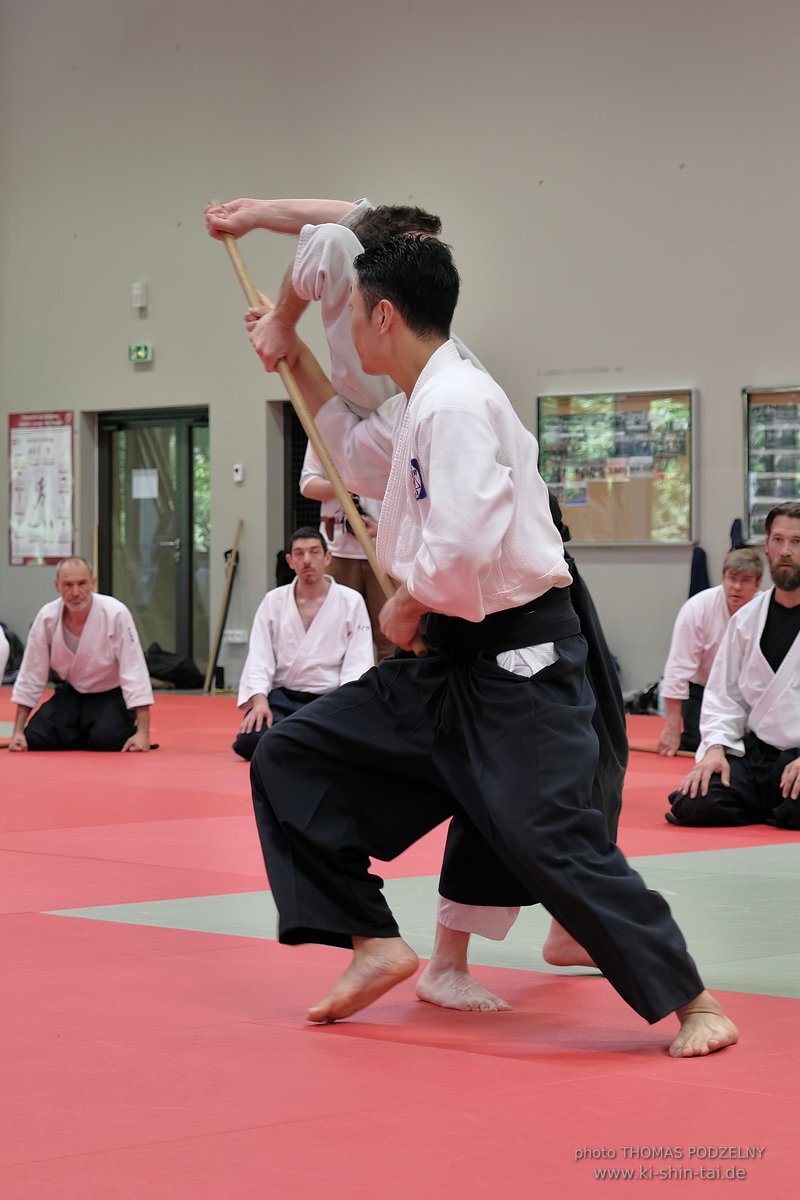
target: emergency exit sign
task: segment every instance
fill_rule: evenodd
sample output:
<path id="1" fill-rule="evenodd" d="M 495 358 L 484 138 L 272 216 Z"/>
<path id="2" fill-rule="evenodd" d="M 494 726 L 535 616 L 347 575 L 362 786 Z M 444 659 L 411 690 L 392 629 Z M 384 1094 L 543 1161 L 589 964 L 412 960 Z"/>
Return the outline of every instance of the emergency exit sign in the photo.
<path id="1" fill-rule="evenodd" d="M 146 343 L 129 345 L 128 356 L 130 361 L 136 363 L 148 363 L 153 361 L 153 349 L 151 344 Z"/>

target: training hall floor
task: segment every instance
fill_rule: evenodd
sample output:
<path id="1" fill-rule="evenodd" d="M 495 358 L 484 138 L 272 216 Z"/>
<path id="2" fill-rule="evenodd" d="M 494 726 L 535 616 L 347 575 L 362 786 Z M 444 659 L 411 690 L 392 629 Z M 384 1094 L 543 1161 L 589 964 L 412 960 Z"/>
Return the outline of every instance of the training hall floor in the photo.
<path id="1" fill-rule="evenodd" d="M 248 770 L 228 749 L 237 719 L 233 698 L 158 695 L 152 732 L 161 749 L 148 755 L 0 754 L 0 935 L 2 939 L 0 1191 L 3 1200 L 238 1200 L 581 1199 L 629 1194 L 774 1200 L 800 1196 L 800 837 L 762 827 L 728 830 L 679 830 L 662 821 L 666 795 L 689 763 L 632 753 L 619 841 L 649 884 L 667 895 L 706 980 L 742 1029 L 741 1045 L 703 1060 L 672 1061 L 664 1051 L 675 1029 L 672 1019 L 648 1028 L 596 973 L 548 968 L 538 955 L 549 918 L 540 910 L 525 911 L 506 943 L 475 942 L 473 958 L 478 978 L 513 1004 L 510 1014 L 462 1014 L 419 1003 L 409 981 L 351 1020 L 322 1028 L 304 1023 L 305 1007 L 323 995 L 348 958 L 329 948 L 279 946 L 249 803 Z M 405 935 L 422 957 L 430 954 L 443 829 L 437 830 L 395 862 L 378 868 Z M 655 744 L 657 718 L 632 718 L 631 737 Z M 0 723 L 12 720 L 9 688 L 0 691 Z"/>

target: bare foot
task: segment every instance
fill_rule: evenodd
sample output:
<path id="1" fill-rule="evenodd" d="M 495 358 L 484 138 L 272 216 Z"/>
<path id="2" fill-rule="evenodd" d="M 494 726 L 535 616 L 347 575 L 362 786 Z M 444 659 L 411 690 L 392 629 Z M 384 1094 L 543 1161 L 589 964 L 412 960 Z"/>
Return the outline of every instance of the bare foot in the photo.
<path id="1" fill-rule="evenodd" d="M 685 1057 L 704 1056 L 736 1043 L 739 1036 L 737 1028 L 724 1014 L 720 1005 L 708 991 L 704 991 L 690 1003 L 678 1009 L 676 1013 L 681 1025 L 680 1032 L 671 1045 L 669 1051 L 670 1055 L 677 1058 Z"/>
<path id="2" fill-rule="evenodd" d="M 322 1001 L 308 1010 L 307 1017 L 310 1022 L 325 1023 L 347 1017 L 367 1006 L 404 979 L 415 973 L 418 965 L 418 957 L 402 938 L 375 938 L 353 937 L 354 952 L 352 961 L 334 987 Z"/>
<path id="3" fill-rule="evenodd" d="M 576 966 L 596 968 L 596 964 L 586 950 L 559 924 L 553 920 L 542 950 L 542 958 L 551 965 L 566 966 Z"/>
<path id="4" fill-rule="evenodd" d="M 447 1008 L 465 1011 L 510 1011 L 511 1007 L 506 1001 L 492 993 L 477 982 L 470 974 L 468 969 L 440 968 L 431 962 L 420 977 L 415 991 L 420 1000 Z"/>

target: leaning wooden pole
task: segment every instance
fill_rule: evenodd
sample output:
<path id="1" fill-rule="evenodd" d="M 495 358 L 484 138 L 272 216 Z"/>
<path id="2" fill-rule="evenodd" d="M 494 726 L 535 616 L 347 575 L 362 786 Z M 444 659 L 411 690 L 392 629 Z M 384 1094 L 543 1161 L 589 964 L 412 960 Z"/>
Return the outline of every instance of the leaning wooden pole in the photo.
<path id="1" fill-rule="evenodd" d="M 633 751 L 658 754 L 658 748 L 655 744 L 634 740 L 629 740 L 628 744 L 629 750 Z M 668 757 L 695 758 L 695 754 L 691 751 L 677 750 L 674 755 Z"/>
<path id="2" fill-rule="evenodd" d="M 300 422 L 320 461 L 323 471 L 334 490 L 338 501 L 343 508 L 353 533 L 357 538 L 386 597 L 391 598 L 396 590 L 396 585 L 380 565 L 377 559 L 374 542 L 367 530 L 349 491 L 345 485 L 309 410 L 295 379 L 293 371 L 284 358 L 277 363 L 277 370 Z M 254 307 L 262 306 L 262 297 L 254 285 L 242 258 L 236 238 L 232 235 L 221 233 L 220 237 L 225 246 L 248 303 Z"/>
<path id="3" fill-rule="evenodd" d="M 239 555 L 239 544 L 244 520 L 238 519 L 232 547 L 227 565 L 224 589 L 214 641 L 211 651 L 205 677 L 203 691 L 208 694 L 211 689 L 220 651 L 229 609 L 234 579 L 238 565 Z"/>

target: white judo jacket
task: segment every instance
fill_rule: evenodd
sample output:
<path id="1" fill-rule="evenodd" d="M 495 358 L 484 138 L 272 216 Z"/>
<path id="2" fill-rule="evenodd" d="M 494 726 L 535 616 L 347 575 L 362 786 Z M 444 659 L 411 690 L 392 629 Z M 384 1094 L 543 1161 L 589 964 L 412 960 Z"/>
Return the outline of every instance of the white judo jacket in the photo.
<path id="1" fill-rule="evenodd" d="M 348 486 L 361 495 L 384 497 L 376 546 L 379 562 L 390 575 L 406 584 L 412 595 L 429 610 L 478 622 L 490 613 L 521 605 L 556 587 L 571 586 L 561 540 L 550 515 L 547 488 L 537 470 L 538 444 L 522 424 L 501 388 L 484 372 L 462 358 L 452 340 L 435 350 L 422 372 L 409 399 L 387 405 L 361 422 L 338 397 L 331 398 L 316 417 L 318 426 Z"/>
<path id="2" fill-rule="evenodd" d="M 719 585 L 692 596 L 682 605 L 675 622 L 668 656 L 664 671 L 661 692 L 665 698 L 684 700 L 689 697 L 689 684 L 694 683 L 704 687 L 708 680 L 712 666 L 730 619 L 730 614 L 723 586 Z"/>
<path id="3" fill-rule="evenodd" d="M 766 743 L 782 751 L 800 746 L 800 637 L 796 638 L 778 671 L 774 673 L 759 646 L 774 588 L 759 594 L 731 618 L 706 685 L 700 721 L 701 742 L 695 757 L 699 762 L 711 745 L 722 745 L 736 756 L 744 753 L 744 735 L 749 730 Z"/>
<path id="4" fill-rule="evenodd" d="M 243 709 L 255 694 L 268 695 L 272 689 L 278 687 L 320 695 L 331 692 L 343 684 L 357 679 L 375 663 L 371 625 L 363 597 L 353 589 L 336 583 L 330 576 L 325 576 L 331 583 L 323 604 L 306 631 L 295 601 L 296 581 L 267 592 L 255 615 L 249 642 L 249 648 L 239 685 L 238 704 Z"/>
<path id="5" fill-rule="evenodd" d="M 91 608 L 74 654 L 64 641 L 62 617 L 64 606 L 60 597 L 44 606 L 37 615 L 28 635 L 23 659 L 12 693 L 12 702 L 32 708 L 36 707 L 47 684 L 50 667 L 77 692 L 95 694 L 121 687 L 126 708 L 132 709 L 152 705 L 153 697 L 149 674 L 133 618 L 126 606 L 112 597 L 93 592 Z"/>

